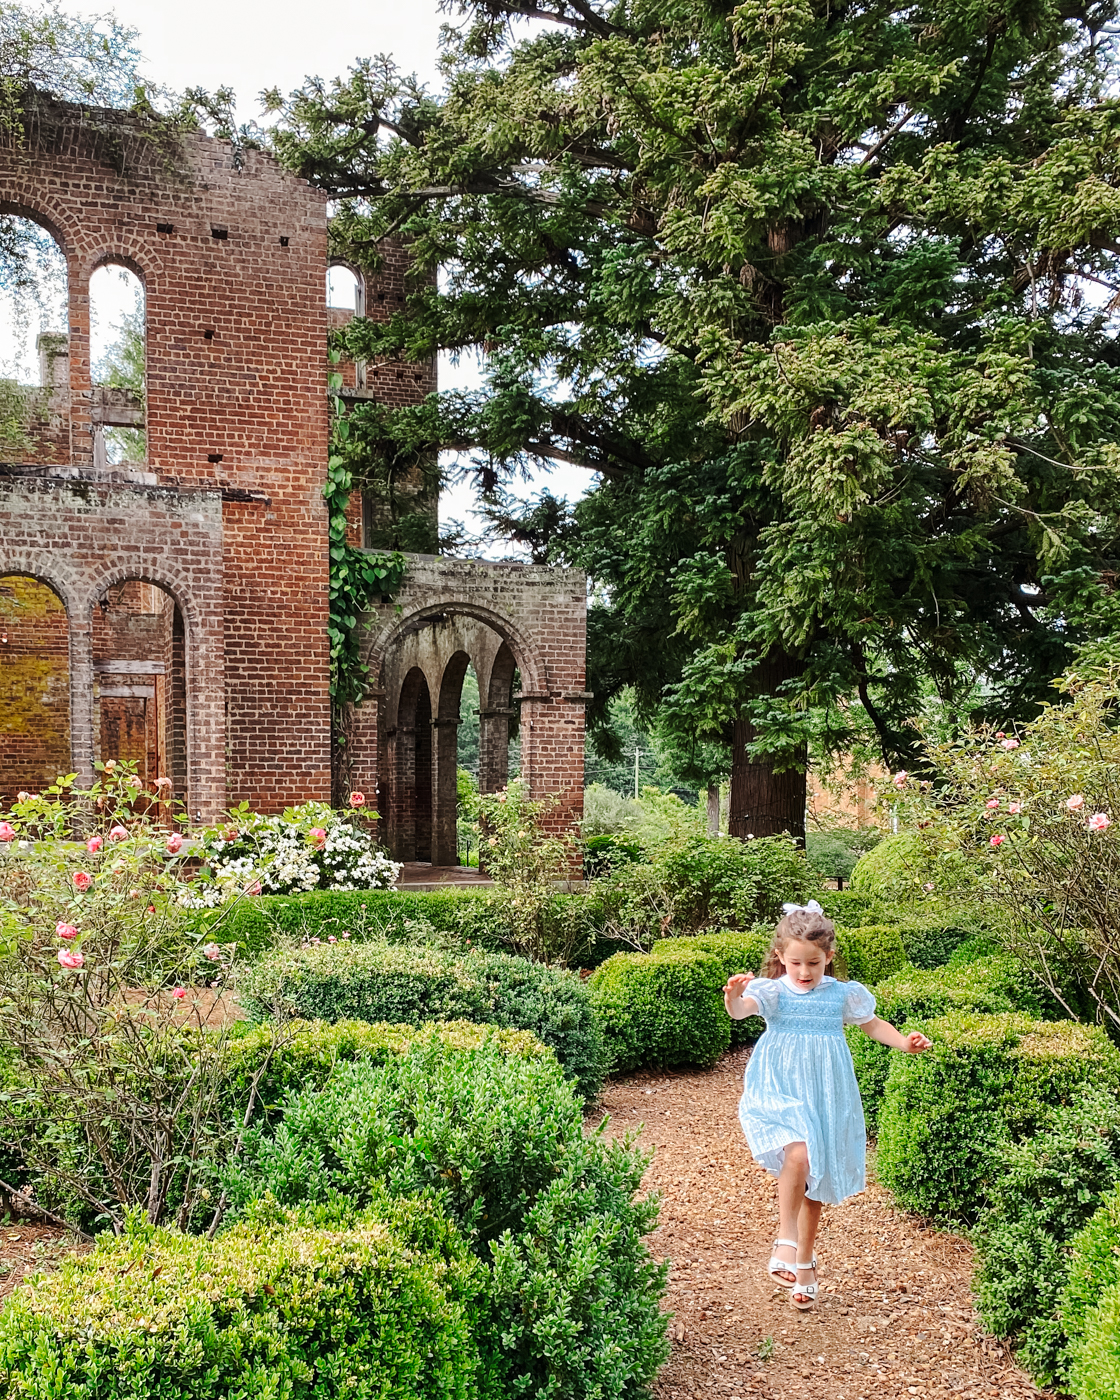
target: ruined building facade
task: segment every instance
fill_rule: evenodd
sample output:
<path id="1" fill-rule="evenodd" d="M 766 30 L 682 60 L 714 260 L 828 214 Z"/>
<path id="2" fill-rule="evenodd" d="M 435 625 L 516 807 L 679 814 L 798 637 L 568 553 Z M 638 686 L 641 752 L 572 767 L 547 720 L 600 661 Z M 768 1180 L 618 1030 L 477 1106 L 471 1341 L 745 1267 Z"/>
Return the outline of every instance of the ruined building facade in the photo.
<path id="1" fill-rule="evenodd" d="M 132 759 L 147 782 L 166 775 L 194 821 L 210 821 L 243 800 L 264 813 L 331 795 L 331 716 L 327 640 L 328 522 L 322 493 L 327 455 L 326 341 L 334 313 L 326 307 L 327 215 L 325 197 L 263 155 L 194 133 L 168 144 L 110 114 L 43 101 L 32 111 L 23 141 L 0 148 L 0 212 L 25 217 L 48 231 L 66 256 L 68 334 L 40 338 L 40 385 L 29 395 L 24 445 L 0 470 L 0 806 L 69 770 L 90 781 L 95 759 Z M 383 812 L 382 837 L 404 859 L 454 860 L 455 739 L 463 674 L 469 661 L 480 681 L 484 791 L 502 785 L 512 706 L 521 706 L 522 770 L 532 795 L 556 794 L 558 822 L 582 807 L 585 587 L 576 572 L 411 556 L 403 589 L 372 614 L 364 636 L 374 692 L 353 717 L 348 776 Z M 91 382 L 89 277 L 104 264 L 128 267 L 144 284 L 146 389 L 142 397 Z M 344 398 L 412 403 L 435 388 L 434 365 L 348 366 Z M 366 315 L 387 315 L 403 301 L 408 260 L 398 247 L 360 285 Z M 144 427 L 147 461 L 113 466 L 104 449 L 112 427 Z M 355 532 L 363 529 L 361 502 L 354 501 Z"/>

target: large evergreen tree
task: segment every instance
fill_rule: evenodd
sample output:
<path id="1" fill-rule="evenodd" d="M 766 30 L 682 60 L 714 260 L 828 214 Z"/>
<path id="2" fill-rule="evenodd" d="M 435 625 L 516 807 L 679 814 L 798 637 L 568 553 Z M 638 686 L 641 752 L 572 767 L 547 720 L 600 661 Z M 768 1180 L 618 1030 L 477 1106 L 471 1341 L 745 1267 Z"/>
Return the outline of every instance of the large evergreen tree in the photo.
<path id="1" fill-rule="evenodd" d="M 378 63 L 280 100 L 279 154 L 338 200 L 337 250 L 371 264 L 384 237 L 406 235 L 417 259 L 414 293 L 387 321 L 354 320 L 342 339 L 353 356 L 421 358 L 445 349 L 483 352 L 486 384 L 479 393 L 438 395 L 417 409 L 361 408 L 346 444 L 352 467 L 374 485 L 449 446 L 471 453 L 484 491 L 534 462 L 577 461 L 600 474 L 598 487 L 555 532 L 557 549 L 588 566 L 608 601 L 592 616 L 592 685 L 603 698 L 632 683 L 682 736 L 731 744 L 731 832 L 801 831 L 809 729 L 843 745 L 847 703 L 862 704 L 890 762 L 907 762 L 919 680 L 932 677 L 948 701 L 980 671 L 1009 712 L 1031 704 L 1105 607 L 1114 571 L 1120 377 L 1112 304 L 1120 294 L 1119 104 L 1112 98 L 1114 0 L 743 0 L 459 0 L 445 39 L 446 96 L 435 101 Z"/>

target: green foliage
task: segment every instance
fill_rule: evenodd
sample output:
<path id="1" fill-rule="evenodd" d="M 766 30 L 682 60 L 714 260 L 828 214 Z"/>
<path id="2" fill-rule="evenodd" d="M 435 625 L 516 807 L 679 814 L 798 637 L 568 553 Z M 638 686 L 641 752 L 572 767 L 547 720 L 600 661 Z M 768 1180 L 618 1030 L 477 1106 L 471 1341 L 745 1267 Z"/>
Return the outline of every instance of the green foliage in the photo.
<path id="1" fill-rule="evenodd" d="M 734 973 L 760 970 L 772 938 L 772 930 L 764 926 L 748 930 L 728 930 L 660 940 L 652 946 L 651 955 L 656 957 L 686 953 L 709 955 L 716 957 L 724 983 Z M 735 1046 L 755 1041 L 766 1027 L 762 1017 L 748 1017 L 730 1023 L 731 1045 Z"/>
<path id="2" fill-rule="evenodd" d="M 989 1201 L 974 1234 L 981 1262 L 975 1282 L 979 1311 L 986 1330 L 1015 1341 L 1018 1360 L 1045 1386 L 1067 1379 L 1067 1338 L 1080 1334 L 1088 1311 L 1120 1273 L 1112 1248 L 1116 1245 L 1115 1225 L 1107 1204 L 1098 1212 L 1102 1199 L 1120 1179 L 1120 1106 L 1115 1093 L 1085 1086 L 1067 1107 L 1058 1108 L 1043 1129 L 1023 1142 L 1004 1147 L 990 1190 Z M 1085 1231 L 1070 1256 L 1070 1245 L 1083 1226 Z"/>
<path id="3" fill-rule="evenodd" d="M 1023 1141 L 1047 1122 L 1051 1110 L 1069 1102 L 1086 1083 L 1113 1089 L 1120 1080 L 1120 1056 L 1101 1030 L 1071 1022 L 1041 1022 L 1020 1014 L 989 1015 L 958 1011 L 927 1023 L 933 1048 L 920 1056 L 897 1056 L 892 1063 L 879 1119 L 878 1175 L 905 1207 L 947 1222 L 975 1222 L 999 1170 L 1000 1153 L 1008 1143 Z"/>
<path id="4" fill-rule="evenodd" d="M 949 910 L 925 913 L 920 910 L 904 910 L 899 922 L 899 933 L 908 959 L 916 968 L 935 969 L 949 962 L 957 948 L 976 937 L 976 923 L 966 915 Z"/>
<path id="5" fill-rule="evenodd" d="M 806 834 L 806 854 L 811 865 L 824 877 L 842 880 L 849 880 L 857 863 L 865 853 L 879 843 L 882 834 L 875 827 L 857 830 L 838 826 L 820 830 L 809 830 Z"/>
<path id="6" fill-rule="evenodd" d="M 342 254 L 374 261 L 385 237 L 406 227 L 417 261 L 407 303 L 386 318 L 355 318 L 339 338 L 354 358 L 424 360 L 443 348 L 484 352 L 482 388 L 379 414 L 364 470 L 371 480 L 453 445 L 467 454 L 486 493 L 543 459 L 581 462 L 602 475 L 569 520 L 536 507 L 531 524 L 599 583 L 589 679 L 600 709 L 629 684 L 660 716 L 685 748 L 710 741 L 773 796 L 777 769 L 803 763 L 809 738 L 836 752 L 871 718 L 888 756 L 913 752 L 915 703 L 930 679 L 949 708 L 984 675 L 994 710 L 1034 703 L 1082 636 L 1105 633 L 1110 601 L 1099 574 L 1115 553 L 1118 364 L 1113 310 L 1082 294 L 1097 280 L 1114 284 L 1117 252 L 1099 233 L 1113 218 L 1111 56 L 1098 39 L 1115 8 L 962 9 L 882 2 L 821 14 L 812 6 L 564 5 L 542 13 L 526 36 L 515 0 L 465 0 L 443 40 L 447 95 L 436 100 L 384 63 L 362 62 L 331 84 L 312 80 L 286 101 L 276 94 L 278 156 L 340 203 L 334 245 Z"/>
<path id="7" fill-rule="evenodd" d="M 251 1131 L 242 1164 L 229 1186 L 235 1210 L 242 1211 L 267 1192 L 283 1205 L 317 1202 L 360 1210 L 383 1189 L 394 1195 L 429 1193 L 437 1197 L 491 1273 L 476 1338 L 496 1395 L 545 1396 L 558 1400 L 640 1395 L 667 1353 L 660 1307 L 667 1269 L 652 1262 L 642 1240 L 656 1222 L 656 1201 L 635 1197 L 647 1162 L 631 1145 L 584 1133 L 580 1099 L 548 1059 L 509 1057 L 490 1045 L 459 1052 L 432 1040 L 380 1065 L 366 1061 L 340 1066 L 323 1088 L 291 1096 L 274 1136 Z"/>
<path id="8" fill-rule="evenodd" d="M 1120 1400 L 1120 1286 L 1113 1285 L 1102 1294 L 1098 1308 L 1089 1318 L 1084 1336 L 1074 1350 L 1071 1372 L 1071 1390 L 1077 1400 Z"/>
<path id="9" fill-rule="evenodd" d="M 856 928 L 837 928 L 837 947 L 844 960 L 848 976 L 870 987 L 910 965 L 898 925 L 870 925 Z"/>
<path id="10" fill-rule="evenodd" d="M 897 918 L 897 905 L 890 901 L 882 902 L 877 897 L 852 891 L 850 887 L 842 891 L 822 889 L 814 896 L 822 906 L 825 912 L 838 926 L 851 927 L 895 922 Z"/>
<path id="11" fill-rule="evenodd" d="M 762 922 L 776 923 L 784 900 L 804 901 L 816 895 L 818 880 L 793 841 L 785 837 L 765 838 L 748 842 L 693 833 L 681 835 L 649 848 L 648 861 L 618 867 L 603 879 L 595 881 L 587 896 L 592 919 L 607 935 L 637 947 L 648 947 L 659 937 L 721 927 L 750 928 Z"/>
<path id="12" fill-rule="evenodd" d="M 606 875 L 619 866 L 640 861 L 643 853 L 640 843 L 635 839 L 617 835 L 598 835 L 586 839 L 583 844 L 584 854 L 584 877 L 589 878 Z"/>
<path id="13" fill-rule="evenodd" d="M 1060 1319 L 1068 1341 L 1068 1355 L 1075 1377 L 1082 1368 L 1080 1358 L 1084 1354 L 1087 1338 L 1101 1327 L 1100 1307 L 1120 1287 L 1120 1188 L 1114 1187 L 1097 1205 L 1092 1216 L 1072 1241 L 1061 1299 Z M 1114 1147 L 1114 1113 L 1101 1122 L 1086 1125 L 1085 1133 L 1089 1146 L 1098 1147 L 1097 1138 L 1103 1137 L 1107 1146 Z M 1086 1398 L 1099 1392 L 1075 1381 L 1075 1395 Z M 1097 1351 L 1100 1343 L 1094 1340 L 1088 1349 Z M 1114 1311 L 1109 1306 L 1102 1311 L 1107 1318 Z M 1119 1163 L 1113 1181 L 1120 1180 Z"/>
<path id="14" fill-rule="evenodd" d="M 505 1029 L 463 1021 L 447 1021 L 416 1026 L 352 1021 L 288 1021 L 279 1036 L 271 1025 L 250 1026 L 226 1044 L 222 1055 L 223 1093 L 230 1112 L 242 1108 L 256 1090 L 256 1117 L 275 1118 L 287 1094 L 324 1087 L 338 1064 L 364 1059 L 378 1064 L 408 1052 L 411 1046 L 435 1042 L 451 1051 L 467 1051 L 487 1045 L 502 1054 L 526 1058 L 552 1058 L 552 1053 L 528 1031 Z"/>
<path id="15" fill-rule="evenodd" d="M 644 1066 L 713 1065 L 730 1044 L 729 1020 L 722 1002 L 723 973 L 720 960 L 712 954 L 686 947 L 654 955 L 619 953 L 611 957 L 594 972 L 588 983 L 593 1005 L 602 1029 L 609 1073 L 618 1073 Z"/>
<path id="16" fill-rule="evenodd" d="M 577 974 L 501 954 L 447 952 L 432 947 L 396 945 L 372 942 L 281 948 L 245 971 L 238 982 L 241 1000 L 251 1016 L 333 1021 L 354 1020 L 420 1025 L 424 1022 L 462 1020 L 530 1031 L 554 1052 L 564 1071 L 587 1099 L 594 1099 L 602 1082 L 602 1042 L 588 994 Z"/>
<path id="17" fill-rule="evenodd" d="M 36 1400 L 65 1395 L 75 1400 L 131 1400 L 139 1396 L 194 1400 L 199 1396 L 349 1394 L 395 1400 L 467 1400 L 479 1394 L 479 1355 L 473 1326 L 480 1271 L 453 1230 L 422 1217 L 431 1207 L 404 1203 L 372 1211 L 338 1228 L 321 1228 L 274 1210 L 262 1220 L 244 1222 L 211 1241 L 137 1225 L 13 1294 L 0 1318 L 0 1367 L 9 1397 Z M 409 1236 L 426 1235 L 422 1249 Z"/>
<path id="18" fill-rule="evenodd" d="M 929 879 L 925 847 L 917 833 L 901 831 L 886 837 L 860 858 L 851 876 L 851 888 L 854 893 L 870 896 L 882 900 L 914 899 Z"/>
<path id="19" fill-rule="evenodd" d="M 878 1016 L 900 1029 L 924 1029 L 929 1021 L 955 1011 L 971 1011 L 992 1014 L 1017 1011 L 1040 1017 L 1045 1016 L 1044 1003 L 1048 1002 L 1041 989 L 1014 960 L 1004 955 L 930 970 L 905 968 L 875 986 Z M 888 1047 L 873 1040 L 854 1027 L 846 1029 L 870 1132 L 875 1132 L 879 1109 L 894 1055 Z"/>
<path id="20" fill-rule="evenodd" d="M 625 796 L 599 782 L 591 782 L 584 788 L 584 812 L 581 824 L 581 831 L 585 839 L 625 833 L 635 837 L 642 827 L 643 815 L 639 802 L 632 797 Z"/>
<path id="21" fill-rule="evenodd" d="M 1062 683 L 1066 703 L 1054 703 L 1012 737 L 986 726 L 953 742 L 928 746 L 928 760 L 939 781 L 932 789 L 907 786 L 903 797 L 922 826 L 927 862 L 937 865 L 937 883 L 990 906 L 993 931 L 1073 1013 L 1120 1028 L 1120 935 L 1113 912 L 1120 897 L 1120 733 L 1115 722 L 1120 676 L 1116 671 L 1086 678 L 1070 673 Z"/>

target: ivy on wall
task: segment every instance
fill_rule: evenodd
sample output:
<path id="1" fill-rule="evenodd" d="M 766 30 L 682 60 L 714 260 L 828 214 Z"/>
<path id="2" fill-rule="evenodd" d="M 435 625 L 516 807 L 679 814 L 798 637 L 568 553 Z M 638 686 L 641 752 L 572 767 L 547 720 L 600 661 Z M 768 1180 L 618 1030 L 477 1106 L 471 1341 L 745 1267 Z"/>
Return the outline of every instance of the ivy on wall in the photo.
<path id="1" fill-rule="evenodd" d="M 330 558 L 328 635 L 330 644 L 330 690 L 336 709 L 348 704 L 361 704 L 368 687 L 368 669 L 361 656 L 359 619 L 375 600 L 395 594 L 402 584 L 406 567 L 404 555 L 399 551 L 366 551 L 352 545 L 347 538 L 347 511 L 354 481 L 341 450 L 351 432 L 339 394 L 343 376 L 334 369 L 327 380 L 331 403 L 331 449 L 323 494 L 327 503 Z M 331 365 L 337 365 L 341 354 L 336 349 L 330 352 Z"/>

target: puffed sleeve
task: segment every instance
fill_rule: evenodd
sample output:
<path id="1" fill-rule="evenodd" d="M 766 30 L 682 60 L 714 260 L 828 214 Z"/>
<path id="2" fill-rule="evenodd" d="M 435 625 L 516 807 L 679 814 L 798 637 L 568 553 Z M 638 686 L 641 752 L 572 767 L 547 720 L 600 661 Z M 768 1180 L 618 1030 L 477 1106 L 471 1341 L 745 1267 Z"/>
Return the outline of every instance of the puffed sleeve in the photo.
<path id="1" fill-rule="evenodd" d="M 846 1025 L 862 1024 L 875 1018 L 876 1012 L 876 1001 L 874 995 L 863 985 L 857 982 L 848 982 L 842 1022 Z"/>
<path id="2" fill-rule="evenodd" d="M 743 996 L 753 999 L 759 1007 L 764 1018 L 769 1018 L 773 1016 L 777 1008 L 779 997 L 778 983 L 774 980 L 766 978 L 756 978 L 749 983 Z"/>

